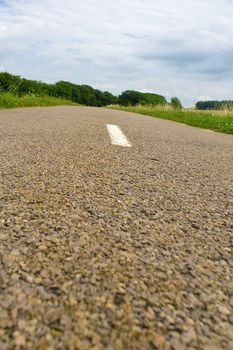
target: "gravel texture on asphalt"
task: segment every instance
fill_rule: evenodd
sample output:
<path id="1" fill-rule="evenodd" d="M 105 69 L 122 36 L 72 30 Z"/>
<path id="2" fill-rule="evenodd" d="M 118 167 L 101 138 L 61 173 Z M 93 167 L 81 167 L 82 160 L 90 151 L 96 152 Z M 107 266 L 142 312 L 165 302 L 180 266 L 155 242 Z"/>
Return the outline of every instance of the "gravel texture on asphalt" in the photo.
<path id="1" fill-rule="evenodd" d="M 0 111 L 0 350 L 34 349 L 123 350 L 212 350 L 233 349 L 233 239 L 233 137 L 176 123 L 124 112 L 84 107 L 55 107 L 51 108 L 35 108 Z M 132 143 L 131 149 L 112 145 L 105 124 L 117 124 Z"/>

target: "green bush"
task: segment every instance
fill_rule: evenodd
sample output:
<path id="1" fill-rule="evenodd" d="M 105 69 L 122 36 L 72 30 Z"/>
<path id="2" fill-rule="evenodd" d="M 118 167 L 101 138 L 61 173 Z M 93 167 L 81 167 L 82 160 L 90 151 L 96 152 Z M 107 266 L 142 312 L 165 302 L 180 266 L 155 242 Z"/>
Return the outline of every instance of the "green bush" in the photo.
<path id="1" fill-rule="evenodd" d="M 144 93 L 132 90 L 126 90 L 120 95 L 118 100 L 119 104 L 123 106 L 127 106 L 144 105 L 165 105 L 167 102 L 164 96 L 159 95 L 151 93 Z"/>
<path id="2" fill-rule="evenodd" d="M 182 105 L 180 101 L 177 97 L 172 97 L 171 99 L 171 103 L 170 103 L 173 109 L 174 108 L 176 110 L 180 110 L 182 109 Z"/>

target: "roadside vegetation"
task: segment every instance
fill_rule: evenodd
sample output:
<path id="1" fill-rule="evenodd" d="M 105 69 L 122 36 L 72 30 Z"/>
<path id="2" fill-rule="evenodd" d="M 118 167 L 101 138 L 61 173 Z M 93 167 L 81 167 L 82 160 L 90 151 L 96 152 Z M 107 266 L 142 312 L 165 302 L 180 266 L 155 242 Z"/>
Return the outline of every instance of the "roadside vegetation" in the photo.
<path id="1" fill-rule="evenodd" d="M 30 107 L 45 106 L 67 105 L 78 105 L 68 100 L 63 100 L 58 98 L 43 96 L 45 97 L 40 97 L 31 95 L 27 95 L 19 97 L 11 93 L 2 93 L 4 94 L 0 94 L 0 109 L 3 108 L 7 109 L 8 108 Z"/>
<path id="2" fill-rule="evenodd" d="M 79 85 L 64 81 L 60 81 L 54 84 L 50 84 L 39 81 L 26 79 L 19 76 L 13 75 L 6 72 L 0 72 L 0 96 L 4 96 L 4 94 L 10 94 L 20 99 L 26 95 L 28 100 L 30 95 L 34 99 L 32 100 L 39 103 L 41 102 L 49 104 L 55 103 L 55 99 L 59 99 L 63 102 L 55 104 L 67 104 L 66 100 L 79 104 L 91 106 L 97 106 L 99 107 L 117 103 L 118 98 L 107 91 L 102 92 L 87 85 Z"/>
<path id="3" fill-rule="evenodd" d="M 159 106 L 145 106 L 141 105 L 133 106 L 128 106 L 112 105 L 108 108 L 137 113 L 174 121 L 197 127 L 209 129 L 220 132 L 231 134 L 233 134 L 233 111 L 201 111 L 193 109 L 174 109 L 171 105 Z"/>

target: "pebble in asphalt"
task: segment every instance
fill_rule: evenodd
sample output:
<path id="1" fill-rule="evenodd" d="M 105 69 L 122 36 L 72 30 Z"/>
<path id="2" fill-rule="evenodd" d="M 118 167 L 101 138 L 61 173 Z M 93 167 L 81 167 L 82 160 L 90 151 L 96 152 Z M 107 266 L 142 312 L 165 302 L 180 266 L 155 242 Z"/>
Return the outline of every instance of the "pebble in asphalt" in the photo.
<path id="1" fill-rule="evenodd" d="M 232 282 L 233 182 L 233 136 L 216 133 L 207 133 L 203 130 L 184 126 L 176 123 L 128 113 L 95 108 L 73 107 L 56 107 L 52 108 L 34 108 L 0 111 L 0 331 L 0 350 L 12 349 L 143 350 L 206 350 L 233 349 L 233 286 Z M 106 124 L 119 125 L 132 143 L 132 148 L 113 146 L 107 133 Z"/>

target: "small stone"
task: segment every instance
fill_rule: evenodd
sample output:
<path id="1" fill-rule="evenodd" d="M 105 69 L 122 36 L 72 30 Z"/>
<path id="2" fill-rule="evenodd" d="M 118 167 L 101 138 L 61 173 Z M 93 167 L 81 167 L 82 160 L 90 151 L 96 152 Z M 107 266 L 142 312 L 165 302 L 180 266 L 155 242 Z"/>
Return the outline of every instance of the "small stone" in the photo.
<path id="1" fill-rule="evenodd" d="M 160 349 L 160 348 L 164 347 L 164 346 L 166 342 L 165 337 L 161 335 L 157 334 L 155 334 L 152 343 L 153 341 L 154 346 Z"/>
<path id="2" fill-rule="evenodd" d="M 34 281 L 34 280 L 33 276 L 29 275 L 28 276 L 27 274 L 26 279 L 28 283 L 33 283 Z"/>
<path id="3" fill-rule="evenodd" d="M 172 334 L 172 339 L 171 337 L 170 343 L 172 350 L 185 350 L 185 345 L 180 341 L 180 337 L 178 333 L 174 332 Z"/>
<path id="4" fill-rule="evenodd" d="M 218 308 L 219 312 L 227 316 L 231 315 L 231 312 L 226 306 L 222 305 L 220 306 L 218 306 Z"/>
<path id="5" fill-rule="evenodd" d="M 192 328 L 190 329 L 186 332 L 182 334 L 181 339 L 184 344 L 189 344 L 194 340 L 196 339 L 196 333 L 194 329 L 195 328 Z"/>
<path id="6" fill-rule="evenodd" d="M 19 320 L 18 323 L 18 327 L 20 330 L 24 330 L 26 328 L 27 324 L 28 323 L 24 320 Z"/>
<path id="7" fill-rule="evenodd" d="M 17 346 L 22 347 L 20 346 L 25 346 L 26 344 L 26 340 L 24 336 L 19 332 L 15 331 L 17 332 L 14 332 L 15 344 Z"/>
<path id="8" fill-rule="evenodd" d="M 47 250 L 47 246 L 45 245 L 39 245 L 38 248 L 41 252 L 42 251 Z"/>
<path id="9" fill-rule="evenodd" d="M 150 321 L 154 320 L 155 316 L 155 315 L 153 310 L 150 306 L 147 311 L 146 316 Z"/>
<path id="10" fill-rule="evenodd" d="M 172 350 L 185 350 L 185 346 L 177 339 L 172 339 L 170 343 L 172 348 Z"/>
<path id="11" fill-rule="evenodd" d="M 187 325 L 190 326 L 194 326 L 195 324 L 195 322 L 190 318 L 189 317 L 186 321 Z"/>

